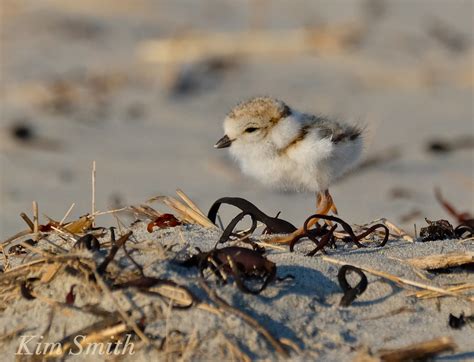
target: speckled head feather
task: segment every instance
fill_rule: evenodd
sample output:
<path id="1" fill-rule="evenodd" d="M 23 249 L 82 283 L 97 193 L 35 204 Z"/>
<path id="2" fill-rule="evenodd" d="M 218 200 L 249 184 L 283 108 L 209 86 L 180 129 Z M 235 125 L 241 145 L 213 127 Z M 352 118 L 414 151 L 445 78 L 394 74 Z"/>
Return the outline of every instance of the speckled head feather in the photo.
<path id="1" fill-rule="evenodd" d="M 268 97 L 256 97 L 239 104 L 230 111 L 227 116 L 230 119 L 234 119 L 238 120 L 244 117 L 266 119 L 275 122 L 291 114 L 290 108 L 282 101 Z"/>

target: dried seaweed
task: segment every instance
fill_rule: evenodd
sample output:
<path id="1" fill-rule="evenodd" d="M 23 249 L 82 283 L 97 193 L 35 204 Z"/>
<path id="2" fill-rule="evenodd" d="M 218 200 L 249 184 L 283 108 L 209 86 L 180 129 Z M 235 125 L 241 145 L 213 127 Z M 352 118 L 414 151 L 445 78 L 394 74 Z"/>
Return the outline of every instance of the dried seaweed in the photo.
<path id="1" fill-rule="evenodd" d="M 181 225 L 181 223 L 174 215 L 167 213 L 160 215 L 147 225 L 147 230 L 149 233 L 153 232 L 153 227 L 157 227 L 161 229 L 173 227 L 180 225 Z"/>
<path id="2" fill-rule="evenodd" d="M 232 276 L 235 281 L 237 286 L 242 292 L 252 294 L 258 294 L 264 290 L 271 281 L 275 280 L 276 274 L 276 265 L 270 261 L 257 251 L 241 247 L 234 246 L 218 249 L 214 249 L 208 252 L 201 252 L 180 263 L 180 265 L 188 267 L 193 266 L 198 267 L 202 277 L 206 269 L 210 269 L 220 280 L 226 281 L 228 273 Z M 246 285 L 250 281 L 256 281 L 261 285 L 255 289 Z"/>
<path id="3" fill-rule="evenodd" d="M 100 243 L 96 237 L 92 234 L 87 234 L 76 240 L 78 241 L 74 244 L 73 248 L 80 248 L 78 249 L 84 248 L 88 250 L 95 251 L 100 250 Z"/>
<path id="4" fill-rule="evenodd" d="M 456 238 L 456 235 L 452 225 L 446 220 L 440 219 L 442 220 L 432 221 L 426 218 L 425 219 L 429 226 L 421 228 L 420 233 L 421 241 L 425 242 L 430 241 L 441 240 L 452 239 Z"/>
<path id="5" fill-rule="evenodd" d="M 358 268 L 351 265 L 344 265 L 339 269 L 338 276 L 338 281 L 344 294 L 340 301 L 339 305 L 344 307 L 348 306 L 359 296 L 365 291 L 368 285 L 368 281 L 367 278 L 361 269 Z M 360 276 L 360 281 L 353 288 L 347 281 L 346 276 L 348 272 L 354 272 Z"/>
<path id="6" fill-rule="evenodd" d="M 238 208 L 243 211 L 240 213 L 228 224 L 219 240 L 219 243 L 223 243 L 229 240 L 232 235 L 237 224 L 246 216 L 250 216 L 252 221 L 252 225 L 248 233 L 251 234 L 255 231 L 258 221 L 266 225 L 268 233 L 291 233 L 295 231 L 296 227 L 287 221 L 276 217 L 271 217 L 267 215 L 250 202 L 242 198 L 234 197 L 225 197 L 216 200 L 209 210 L 208 217 L 214 224 L 216 222 L 218 210 L 222 204 L 228 204 Z"/>
<path id="7" fill-rule="evenodd" d="M 448 324 L 452 329 L 461 329 L 468 323 L 474 322 L 474 315 L 467 316 L 466 317 L 464 313 L 462 313 L 457 317 L 450 313 L 449 315 Z"/>
<path id="8" fill-rule="evenodd" d="M 376 224 L 370 227 L 359 235 L 355 234 L 351 226 L 346 222 L 340 218 L 334 216 L 318 214 L 314 214 L 307 218 L 304 224 L 304 233 L 294 238 L 290 243 L 290 251 L 293 251 L 295 246 L 302 238 L 306 237 L 312 241 L 317 247 L 305 255 L 310 256 L 315 255 L 319 250 L 324 251 L 324 248 L 330 245 L 334 246 L 337 239 L 338 239 L 344 242 L 353 242 L 359 249 L 366 246 L 360 241 L 379 229 L 384 229 L 384 238 L 377 247 L 382 247 L 387 243 L 389 235 L 389 229 L 383 224 Z M 326 224 L 320 225 L 318 222 L 313 229 L 308 229 L 308 224 L 314 219 L 320 219 L 338 223 L 330 228 Z M 334 233 L 337 227 L 337 224 L 341 226 L 347 235 L 341 238 L 337 238 Z"/>

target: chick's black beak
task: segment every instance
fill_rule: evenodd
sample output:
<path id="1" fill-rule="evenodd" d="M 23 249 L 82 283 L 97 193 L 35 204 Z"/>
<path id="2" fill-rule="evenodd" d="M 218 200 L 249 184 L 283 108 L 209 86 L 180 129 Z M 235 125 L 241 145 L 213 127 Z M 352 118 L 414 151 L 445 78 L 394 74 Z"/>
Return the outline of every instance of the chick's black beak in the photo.
<path id="1" fill-rule="evenodd" d="M 217 149 L 230 147 L 233 141 L 226 135 L 224 135 L 221 139 L 220 138 L 214 146 L 214 148 L 218 148 Z"/>

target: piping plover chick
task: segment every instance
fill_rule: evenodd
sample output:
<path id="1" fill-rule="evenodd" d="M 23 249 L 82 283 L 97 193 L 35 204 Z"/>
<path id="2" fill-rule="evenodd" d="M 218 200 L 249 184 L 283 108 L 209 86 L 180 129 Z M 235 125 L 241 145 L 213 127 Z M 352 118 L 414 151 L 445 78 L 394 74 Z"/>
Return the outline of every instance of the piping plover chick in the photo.
<path id="1" fill-rule="evenodd" d="M 292 191 L 310 191 L 316 193 L 316 209 L 318 214 L 326 214 L 332 211 L 338 213 L 328 189 L 331 183 L 353 167 L 360 158 L 363 147 L 362 133 L 360 128 L 323 117 L 299 112 L 291 108 L 282 101 L 268 97 L 256 97 L 237 105 L 226 117 L 224 123 L 225 135 L 215 144 L 215 148 L 229 148 L 230 152 L 238 161 L 243 172 L 272 187 Z M 272 240 L 281 243 L 289 242 L 304 231 L 300 229 L 287 237 Z M 314 218 L 310 226 L 318 221 Z"/>

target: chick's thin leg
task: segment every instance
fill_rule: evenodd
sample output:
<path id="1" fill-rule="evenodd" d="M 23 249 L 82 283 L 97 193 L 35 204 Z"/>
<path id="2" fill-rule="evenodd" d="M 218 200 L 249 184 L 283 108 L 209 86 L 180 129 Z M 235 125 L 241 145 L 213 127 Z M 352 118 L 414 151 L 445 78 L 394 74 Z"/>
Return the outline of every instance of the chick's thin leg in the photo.
<path id="1" fill-rule="evenodd" d="M 332 198 L 328 190 L 324 190 L 326 191 L 316 193 L 316 213 L 319 214 L 325 215 L 332 211 L 337 215 L 337 210 Z M 292 233 L 286 236 L 277 236 L 268 240 L 270 242 L 282 244 L 289 244 L 294 238 L 304 234 L 304 228 L 300 228 Z M 318 222 L 319 218 L 314 218 L 307 224 L 308 229 Z"/>

